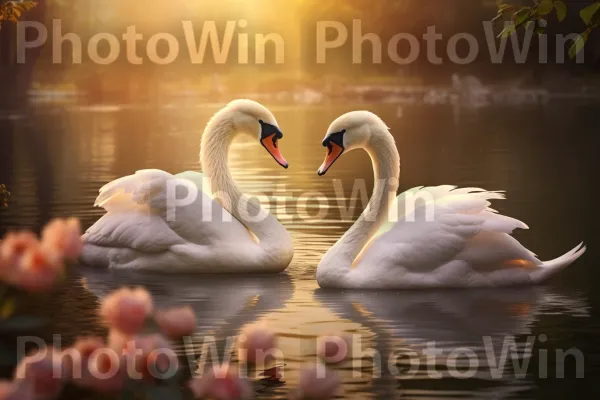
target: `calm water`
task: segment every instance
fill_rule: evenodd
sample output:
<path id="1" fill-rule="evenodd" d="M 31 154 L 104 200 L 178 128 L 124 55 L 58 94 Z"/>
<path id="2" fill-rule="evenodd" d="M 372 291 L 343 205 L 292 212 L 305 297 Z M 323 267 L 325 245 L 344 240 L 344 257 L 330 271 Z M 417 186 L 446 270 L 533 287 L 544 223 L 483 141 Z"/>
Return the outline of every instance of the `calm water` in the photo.
<path id="1" fill-rule="evenodd" d="M 221 352 L 226 339 L 252 321 L 265 321 L 278 332 L 286 364 L 284 385 L 255 385 L 260 398 L 284 398 L 297 379 L 298 370 L 304 363 L 314 361 L 316 336 L 339 331 L 352 334 L 364 349 L 375 349 L 382 360 L 382 374 L 373 374 L 373 358 L 357 355 L 337 368 L 344 381 L 343 398 L 561 398 L 574 393 L 598 390 L 593 378 L 600 376 L 600 297 L 596 289 L 598 277 L 598 213 L 593 188 L 597 180 L 597 105 L 552 103 L 542 108 L 497 108 L 460 114 L 447 107 L 409 107 L 399 111 L 396 105 L 352 105 L 301 107 L 270 105 L 286 135 L 280 146 L 292 167 L 282 170 L 254 141 L 235 143 L 230 166 L 245 191 L 266 196 L 271 209 L 294 236 L 296 255 L 287 273 L 275 276 L 229 277 L 187 276 L 158 276 L 78 268 L 62 289 L 39 312 L 52 318 L 52 327 L 44 334 L 63 333 L 68 341 L 77 335 L 103 332 L 95 314 L 98 297 L 124 284 L 144 284 L 154 293 L 158 306 L 191 303 L 200 318 L 193 348 L 200 349 L 206 335 L 215 336 Z M 354 177 L 365 179 L 370 189 L 372 172 L 368 156 L 355 151 L 339 160 L 327 176 L 320 178 L 315 174 L 324 154 L 320 142 L 330 121 L 343 112 L 363 107 L 379 113 L 393 130 L 402 159 L 401 191 L 419 185 L 453 184 L 507 190 L 508 200 L 494 203 L 496 210 L 526 221 L 532 229 L 515 235 L 543 259 L 555 258 L 585 239 L 589 252 L 546 287 L 500 290 L 399 292 L 321 291 L 313 280 L 319 259 L 361 212 L 360 201 L 351 218 L 340 210 L 352 198 Z M 77 216 L 89 227 L 103 214 L 92 206 L 99 187 L 111 180 L 144 168 L 158 168 L 172 172 L 198 168 L 199 142 L 204 125 L 218 105 L 152 110 L 140 108 L 93 108 L 39 109 L 23 119 L 0 119 L 0 180 L 12 190 L 9 209 L 0 210 L 0 228 L 38 227 L 53 216 Z M 530 336 L 536 339 L 527 369 L 518 377 L 509 361 L 499 377 L 492 375 L 483 337 L 491 337 L 494 355 L 498 358 L 505 338 L 514 336 L 520 352 Z M 468 379 L 458 379 L 447 361 L 452 350 L 464 348 L 457 361 L 459 372 L 468 367 L 464 347 L 479 364 Z M 579 349 L 584 356 L 583 379 L 575 379 L 575 357 L 567 357 L 564 364 L 555 350 Z M 422 354 L 427 343 L 433 341 L 443 353 L 433 360 Z"/>

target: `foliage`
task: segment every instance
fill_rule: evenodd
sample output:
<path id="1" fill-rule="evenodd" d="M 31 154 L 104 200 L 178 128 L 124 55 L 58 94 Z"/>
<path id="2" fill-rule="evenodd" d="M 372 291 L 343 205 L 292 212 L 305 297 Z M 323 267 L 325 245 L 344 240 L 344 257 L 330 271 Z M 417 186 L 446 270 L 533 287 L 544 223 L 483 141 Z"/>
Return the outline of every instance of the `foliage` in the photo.
<path id="1" fill-rule="evenodd" d="M 7 207 L 8 205 L 8 199 L 10 195 L 10 192 L 9 192 L 4 184 L 0 184 L 0 207 Z"/>
<path id="2" fill-rule="evenodd" d="M 573 43 L 569 51 L 570 58 L 572 58 L 582 50 L 589 37 L 590 33 L 596 28 L 600 26 L 600 1 L 597 1 L 580 11 L 580 16 L 585 24 L 586 28 Z"/>
<path id="3" fill-rule="evenodd" d="M 22 15 L 30 10 L 36 6 L 37 2 L 30 0 L 11 0 L 0 3 L 0 30 L 2 25 L 2 21 L 9 21 L 14 23 L 18 22 Z"/>
<path id="4" fill-rule="evenodd" d="M 498 36 L 500 38 L 505 38 L 511 36 L 519 28 L 523 26 L 529 29 L 532 25 L 536 33 L 542 35 L 545 31 L 545 19 L 547 15 L 555 11 L 559 21 L 563 21 L 567 14 L 567 8 L 564 2 L 560 0 L 540 0 L 535 2 L 533 6 L 516 6 L 504 3 L 498 3 L 498 13 L 492 22 L 508 19 L 511 23 L 507 24 Z"/>
<path id="5" fill-rule="evenodd" d="M 540 35 L 545 34 L 546 22 L 546 17 L 550 14 L 554 12 L 559 22 L 561 22 L 566 18 L 568 11 L 567 7 L 564 1 L 560 0 L 534 0 L 533 6 L 518 6 L 509 4 L 499 0 L 497 16 L 493 20 L 493 22 L 508 20 L 511 23 L 505 24 L 504 28 L 498 36 L 500 38 L 506 38 L 514 34 L 521 27 L 528 29 L 532 29 Z M 594 3 L 586 7 L 580 12 L 580 16 L 587 28 L 574 40 L 573 40 L 569 49 L 569 55 L 572 59 L 583 49 L 588 39 L 591 32 L 596 28 L 600 26 L 600 1 L 595 1 Z"/>

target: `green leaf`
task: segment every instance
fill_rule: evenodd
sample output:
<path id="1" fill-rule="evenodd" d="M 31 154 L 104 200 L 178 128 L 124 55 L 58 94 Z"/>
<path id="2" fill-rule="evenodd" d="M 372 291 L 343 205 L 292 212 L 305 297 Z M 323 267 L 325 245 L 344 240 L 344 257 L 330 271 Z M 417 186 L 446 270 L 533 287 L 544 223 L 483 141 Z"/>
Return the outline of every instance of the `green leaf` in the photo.
<path id="1" fill-rule="evenodd" d="M 541 0 L 538 5 L 536 11 L 539 15 L 546 15 L 550 13 L 554 8 L 553 0 Z"/>
<path id="2" fill-rule="evenodd" d="M 500 34 L 496 37 L 498 38 L 502 38 L 502 39 L 510 37 L 512 34 L 516 32 L 516 28 L 514 24 L 510 23 L 512 24 L 507 24 Z"/>
<path id="3" fill-rule="evenodd" d="M 526 7 L 521 9 L 515 13 L 513 15 L 513 20 L 515 24 L 515 28 L 517 28 L 524 24 L 529 18 L 531 14 L 531 9 Z"/>
<path id="4" fill-rule="evenodd" d="M 541 36 L 542 35 L 545 33 L 545 27 L 543 27 L 539 25 L 538 24 L 535 28 L 535 33 L 536 33 Z"/>
<path id="5" fill-rule="evenodd" d="M 498 12 L 500 13 L 504 13 L 504 12 L 509 10 L 513 8 L 513 6 L 508 4 L 499 4 L 498 7 Z"/>
<path id="6" fill-rule="evenodd" d="M 576 57 L 579 52 L 583 49 L 587 40 L 588 39 L 590 30 L 589 29 L 585 31 L 574 40 L 569 50 L 569 57 L 572 59 Z"/>
<path id="7" fill-rule="evenodd" d="M 537 25 L 537 21 L 533 20 L 529 20 L 525 25 L 525 29 L 528 30 L 530 29 L 535 30 Z"/>
<path id="8" fill-rule="evenodd" d="M 586 25 L 590 25 L 591 22 L 594 16 L 600 9 L 600 1 L 592 4 L 582 10 L 581 9 L 580 15 L 582 19 Z"/>
<path id="9" fill-rule="evenodd" d="M 566 18 L 567 14 L 567 7 L 565 3 L 564 2 L 560 0 L 556 0 L 555 2 L 554 0 L 554 8 L 555 8 L 558 20 L 561 22 Z"/>

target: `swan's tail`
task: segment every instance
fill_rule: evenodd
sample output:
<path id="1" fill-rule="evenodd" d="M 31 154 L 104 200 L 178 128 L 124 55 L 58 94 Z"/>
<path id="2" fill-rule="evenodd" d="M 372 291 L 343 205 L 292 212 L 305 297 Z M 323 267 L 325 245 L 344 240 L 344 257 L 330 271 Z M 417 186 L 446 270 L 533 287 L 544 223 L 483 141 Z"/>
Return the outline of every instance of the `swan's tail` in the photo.
<path id="1" fill-rule="evenodd" d="M 531 272 L 530 276 L 533 283 L 538 284 L 543 282 L 578 259 L 586 251 L 586 247 L 581 242 L 579 245 L 567 253 L 553 260 L 544 262 L 540 267 Z"/>

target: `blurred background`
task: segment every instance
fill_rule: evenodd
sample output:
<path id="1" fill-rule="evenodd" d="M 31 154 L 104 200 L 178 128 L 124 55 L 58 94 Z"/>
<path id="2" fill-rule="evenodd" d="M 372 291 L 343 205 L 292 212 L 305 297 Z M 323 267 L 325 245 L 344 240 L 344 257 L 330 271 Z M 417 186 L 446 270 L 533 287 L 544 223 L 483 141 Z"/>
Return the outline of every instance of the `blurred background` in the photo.
<path id="1" fill-rule="evenodd" d="M 230 170 L 246 193 L 267 195 L 266 206 L 292 234 L 297 253 L 286 273 L 275 277 L 206 278 L 202 277 L 156 277 L 76 268 L 56 294 L 31 306 L 39 314 L 53 319 L 42 335 L 63 334 L 66 344 L 82 333 L 105 334 L 96 314 L 99 297 L 124 284 L 145 284 L 160 304 L 191 303 L 199 318 L 198 343 L 204 334 L 216 334 L 221 344 L 249 323 L 261 320 L 276 329 L 286 356 L 286 384 L 261 388 L 260 398 L 286 398 L 304 362 L 314 362 L 316 337 L 333 331 L 360 335 L 365 347 L 377 349 L 385 359 L 397 351 L 419 351 L 432 339 L 447 352 L 458 347 L 471 347 L 482 360 L 475 377 L 466 380 L 450 377 L 444 358 L 434 367 L 445 374 L 441 380 L 428 377 L 423 357 L 419 373 L 409 379 L 401 373 L 374 377 L 367 360 L 360 380 L 353 377 L 352 360 L 338 368 L 344 381 L 343 398 L 564 398 L 580 392 L 598 393 L 596 378 L 600 372 L 600 324 L 598 207 L 596 201 L 600 91 L 600 29 L 591 30 L 584 50 L 585 62 L 579 64 L 567 55 L 564 63 L 556 63 L 556 35 L 586 32 L 588 26 L 579 13 L 595 1 L 565 0 L 568 12 L 563 20 L 555 10 L 545 15 L 549 63 L 540 63 L 540 37 L 534 35 L 524 63 L 517 63 L 510 42 L 502 63 L 492 63 L 483 24 L 497 17 L 498 5 L 494 0 L 145 0 L 42 0 L 18 18 L 43 23 L 50 35 L 45 45 L 27 50 L 25 64 L 18 63 L 17 26 L 2 14 L 0 36 L 0 181 L 10 193 L 5 207 L 0 203 L 0 234 L 19 228 L 38 230 L 52 217 L 75 216 L 88 228 L 104 213 L 92 205 L 101 185 L 145 167 L 173 172 L 201 169 L 198 159 L 200 137 L 210 116 L 233 98 L 246 97 L 263 102 L 276 116 L 285 135 L 280 148 L 290 163 L 288 170 L 280 168 L 252 137 L 235 142 L 230 155 Z M 507 200 L 492 205 L 502 213 L 525 221 L 532 228 L 514 235 L 542 259 L 552 259 L 585 240 L 589 252 L 545 287 L 502 291 L 403 293 L 329 293 L 318 290 L 314 273 L 321 257 L 362 211 L 360 201 L 349 217 L 341 211 L 348 206 L 356 179 L 364 179 L 368 193 L 372 185 L 372 168 L 368 155 L 357 152 L 342 157 L 323 179 L 315 174 L 324 154 L 321 141 L 330 122 L 341 113 L 364 108 L 379 114 L 390 127 L 402 159 L 400 192 L 419 185 L 449 184 L 507 191 Z M 502 379 L 491 379 L 481 337 L 514 335 L 521 350 L 530 335 L 547 335 L 547 342 L 536 342 L 527 376 L 517 379 L 509 364 Z M 190 63 L 181 21 L 193 21 L 197 41 L 205 24 L 214 21 L 221 38 L 230 20 L 236 23 L 228 63 L 217 64 L 210 49 L 201 65 Z M 171 33 L 180 43 L 180 57 L 168 66 L 149 62 L 145 49 L 147 40 L 156 33 Z M 327 52 L 327 63 L 317 63 L 317 25 L 332 20 L 348 28 L 347 45 Z M 119 38 L 122 56 L 109 66 L 90 62 L 86 46 L 97 33 L 109 33 Z M 401 66 L 386 56 L 387 43 L 399 32 L 419 37 L 421 51 L 414 62 Z M 458 32 L 474 35 L 481 50 L 473 62 L 463 66 L 449 61 L 446 50 L 449 39 Z M 362 34 L 377 33 L 383 45 L 382 63 L 373 63 L 372 44 L 363 44 L 363 63 L 352 63 L 352 20 L 361 20 Z M 62 44 L 63 62 L 53 63 L 52 20 L 61 19 L 62 33 L 77 33 L 83 44 L 82 64 L 73 64 L 70 42 Z M 276 45 L 267 45 L 264 65 L 254 62 L 255 34 L 279 34 L 285 45 L 285 62 L 276 63 Z M 122 36 L 132 24 L 143 37 L 136 51 L 145 60 L 141 66 L 128 63 Z M 556 349 L 579 348 L 585 356 L 584 379 L 577 379 L 575 361 L 556 357 Z M 422 37 L 432 25 L 442 37 L 435 50 L 443 63 L 430 63 Z M 249 63 L 241 64 L 237 52 L 247 44 L 239 33 L 248 34 Z M 541 350 L 548 350 L 548 378 L 541 376 Z M 516 7 L 538 7 L 535 0 L 506 0 Z M 414 366 L 401 359 L 395 365 L 404 372 Z M 464 58 L 469 52 L 462 40 L 456 49 Z M 333 178 L 341 181 L 343 194 L 334 190 Z M 110 51 L 105 40 L 98 49 L 103 56 Z M 397 52 L 405 58 L 409 51 L 403 42 Z M 27 30 L 27 41 L 37 38 L 34 28 Z M 318 216 L 323 203 L 329 208 L 325 217 Z M 64 399 L 82 399 L 81 394 L 66 394 Z M 519 28 L 517 35 L 521 44 L 526 32 Z M 554 372 L 565 367 L 564 379 Z M 162 42 L 158 53 L 167 54 Z M 494 34 L 503 30 L 500 20 Z"/>
<path id="2" fill-rule="evenodd" d="M 517 63 L 510 45 L 501 63 L 491 62 L 482 22 L 493 20 L 497 12 L 497 3 L 493 0 L 457 0 L 450 3 L 437 0 L 389 0 L 374 2 L 366 0 L 227 0 L 219 1 L 197 0 L 147 1 L 143 4 L 113 0 L 43 0 L 20 18 L 43 22 L 49 31 L 45 46 L 28 50 L 25 65 L 16 64 L 16 25 L 5 21 L 0 37 L 2 108 L 19 108 L 27 94 L 41 101 L 48 98 L 96 104 L 158 103 L 175 99 L 219 101 L 234 97 L 257 95 L 303 102 L 312 102 L 355 95 L 359 85 L 379 85 L 361 90 L 360 94 L 374 101 L 395 95 L 421 100 L 426 95 L 425 88 L 434 85 L 444 87 L 486 84 L 499 86 L 506 89 L 534 88 L 563 93 L 588 93 L 599 84 L 592 75 L 600 66 L 600 47 L 597 40 L 598 32 L 592 32 L 585 49 L 585 64 L 577 64 L 566 57 L 565 63 L 556 63 L 556 34 L 582 33 L 586 27 L 579 15 L 580 10 L 594 2 L 583 0 L 565 0 L 569 12 L 561 23 L 554 12 L 544 16 L 547 21 L 548 63 L 539 63 L 540 48 L 547 48 L 535 34 L 524 63 Z M 198 39 L 205 24 L 214 20 L 221 40 L 225 35 L 227 22 L 247 21 L 244 27 L 236 26 L 226 64 L 216 64 L 210 49 L 201 64 L 191 64 L 182 27 L 182 20 L 192 21 Z M 348 40 L 345 46 L 328 51 L 327 63 L 317 64 L 317 24 L 324 21 L 338 21 L 348 28 Z M 148 60 L 145 49 L 148 39 L 156 33 L 169 33 L 180 41 L 180 56 L 170 65 L 158 65 Z M 121 47 L 120 57 L 109 65 L 98 65 L 89 60 L 87 44 L 96 33 L 111 33 L 119 39 Z M 418 38 L 422 47 L 415 61 L 405 65 L 396 64 L 386 55 L 389 39 L 399 33 L 408 33 Z M 457 65 L 448 59 L 446 48 L 451 36 L 458 33 L 469 33 L 477 39 L 480 51 L 474 61 L 465 65 Z M 373 46 L 368 40 L 362 45 L 364 62 L 352 63 L 352 20 L 360 20 L 363 35 L 376 33 L 382 41 L 383 55 L 381 63 L 373 63 Z M 279 35 L 285 46 L 284 63 L 275 63 L 276 46 L 271 42 L 267 44 L 264 65 L 255 64 L 256 33 Z M 84 45 L 81 64 L 73 64 L 71 42 L 61 43 L 53 33 L 52 22 L 60 19 L 62 33 L 76 33 Z M 121 38 L 129 26 L 135 26 L 138 33 L 145 36 L 137 43 L 136 52 L 145 60 L 141 66 L 127 62 L 125 44 Z M 438 65 L 429 61 L 423 36 L 431 25 L 443 36 L 434 47 L 443 61 Z M 238 50 L 246 46 L 249 51 L 249 61 L 244 65 L 238 57 Z M 389 87 L 399 85 L 422 89 L 411 93 L 394 91 Z M 61 47 L 64 55 L 61 63 L 52 58 L 53 46 Z M 457 53 L 465 57 L 469 50 L 464 40 L 457 45 Z M 406 57 L 410 50 L 405 40 L 398 47 L 399 56 Z M 530 6 L 537 2 L 531 0 L 514 0 L 508 4 Z M 105 55 L 110 51 L 105 40 L 99 44 L 99 53 Z M 168 52 L 164 40 L 158 47 L 159 55 Z M 26 36 L 30 41 L 36 38 L 35 29 L 29 29 Z M 502 31 L 502 22 L 497 21 L 495 35 Z M 247 34 L 247 45 L 238 34 Z M 451 80 L 454 74 L 463 79 Z M 329 39 L 336 34 L 329 30 Z"/>

